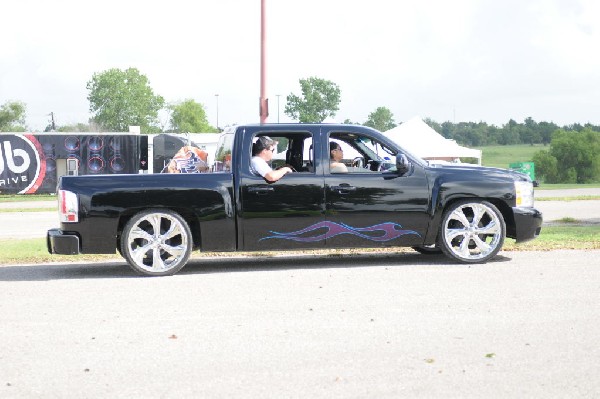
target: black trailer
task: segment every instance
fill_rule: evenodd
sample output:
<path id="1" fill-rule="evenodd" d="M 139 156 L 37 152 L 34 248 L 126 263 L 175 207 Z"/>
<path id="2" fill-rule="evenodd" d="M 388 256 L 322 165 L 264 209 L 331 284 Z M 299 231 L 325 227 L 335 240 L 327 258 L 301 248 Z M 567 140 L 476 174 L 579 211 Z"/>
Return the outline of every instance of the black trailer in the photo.
<path id="1" fill-rule="evenodd" d="M 148 164 L 148 136 L 128 133 L 0 133 L 0 194 L 16 194 L 55 193 L 59 176 L 70 175 L 129 174 L 147 170 Z"/>

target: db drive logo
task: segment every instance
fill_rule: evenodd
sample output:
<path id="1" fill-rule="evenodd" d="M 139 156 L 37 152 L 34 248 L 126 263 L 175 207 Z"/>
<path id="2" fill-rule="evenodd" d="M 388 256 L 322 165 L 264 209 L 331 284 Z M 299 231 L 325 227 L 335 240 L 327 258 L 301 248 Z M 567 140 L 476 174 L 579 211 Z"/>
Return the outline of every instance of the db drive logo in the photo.
<path id="1" fill-rule="evenodd" d="M 46 164 L 41 146 L 37 139 L 32 135 L 28 134 L 0 135 L 0 193 L 10 192 L 13 193 L 26 194 L 35 193 L 41 185 L 44 179 L 46 171 Z"/>

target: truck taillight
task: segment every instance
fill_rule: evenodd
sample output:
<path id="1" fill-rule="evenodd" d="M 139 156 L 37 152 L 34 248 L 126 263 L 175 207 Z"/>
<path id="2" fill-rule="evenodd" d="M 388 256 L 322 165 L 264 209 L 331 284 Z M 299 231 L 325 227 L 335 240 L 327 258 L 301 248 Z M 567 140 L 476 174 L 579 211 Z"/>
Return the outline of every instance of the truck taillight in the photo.
<path id="1" fill-rule="evenodd" d="M 60 222 L 65 223 L 74 223 L 78 222 L 78 199 L 76 194 L 72 192 L 65 190 L 58 190 L 58 198 L 59 216 Z"/>

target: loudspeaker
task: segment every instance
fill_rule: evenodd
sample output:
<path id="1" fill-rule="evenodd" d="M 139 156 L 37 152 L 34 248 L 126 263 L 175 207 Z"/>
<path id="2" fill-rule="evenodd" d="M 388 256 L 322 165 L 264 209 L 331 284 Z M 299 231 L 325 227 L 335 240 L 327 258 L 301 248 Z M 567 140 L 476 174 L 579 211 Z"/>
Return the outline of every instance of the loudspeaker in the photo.
<path id="1" fill-rule="evenodd" d="M 87 164 L 88 172 L 92 174 L 96 174 L 101 173 L 104 169 L 106 163 L 104 158 L 101 152 L 104 147 L 104 139 L 99 136 L 90 136 L 87 141 L 87 147 L 88 151 Z"/>

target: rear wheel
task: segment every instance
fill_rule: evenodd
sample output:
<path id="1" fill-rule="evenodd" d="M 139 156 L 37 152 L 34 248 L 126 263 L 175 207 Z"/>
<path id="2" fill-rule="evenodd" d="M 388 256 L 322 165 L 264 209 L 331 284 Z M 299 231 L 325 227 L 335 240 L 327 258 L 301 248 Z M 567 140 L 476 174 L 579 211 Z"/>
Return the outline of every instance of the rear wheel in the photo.
<path id="1" fill-rule="evenodd" d="M 467 200 L 455 203 L 446 210 L 443 217 L 437 246 L 449 257 L 464 263 L 483 263 L 495 256 L 503 246 L 506 230 L 504 219 L 498 209 L 492 204 L 486 201 L 479 201 Z"/>
<path id="2" fill-rule="evenodd" d="M 121 236 L 120 248 L 123 256 L 133 270 L 140 274 L 150 276 L 162 276 L 175 274 L 187 263 L 192 249 L 192 236 L 188 225 L 180 215 L 174 212 L 167 210 L 152 209 L 136 214 L 125 226 Z"/>

